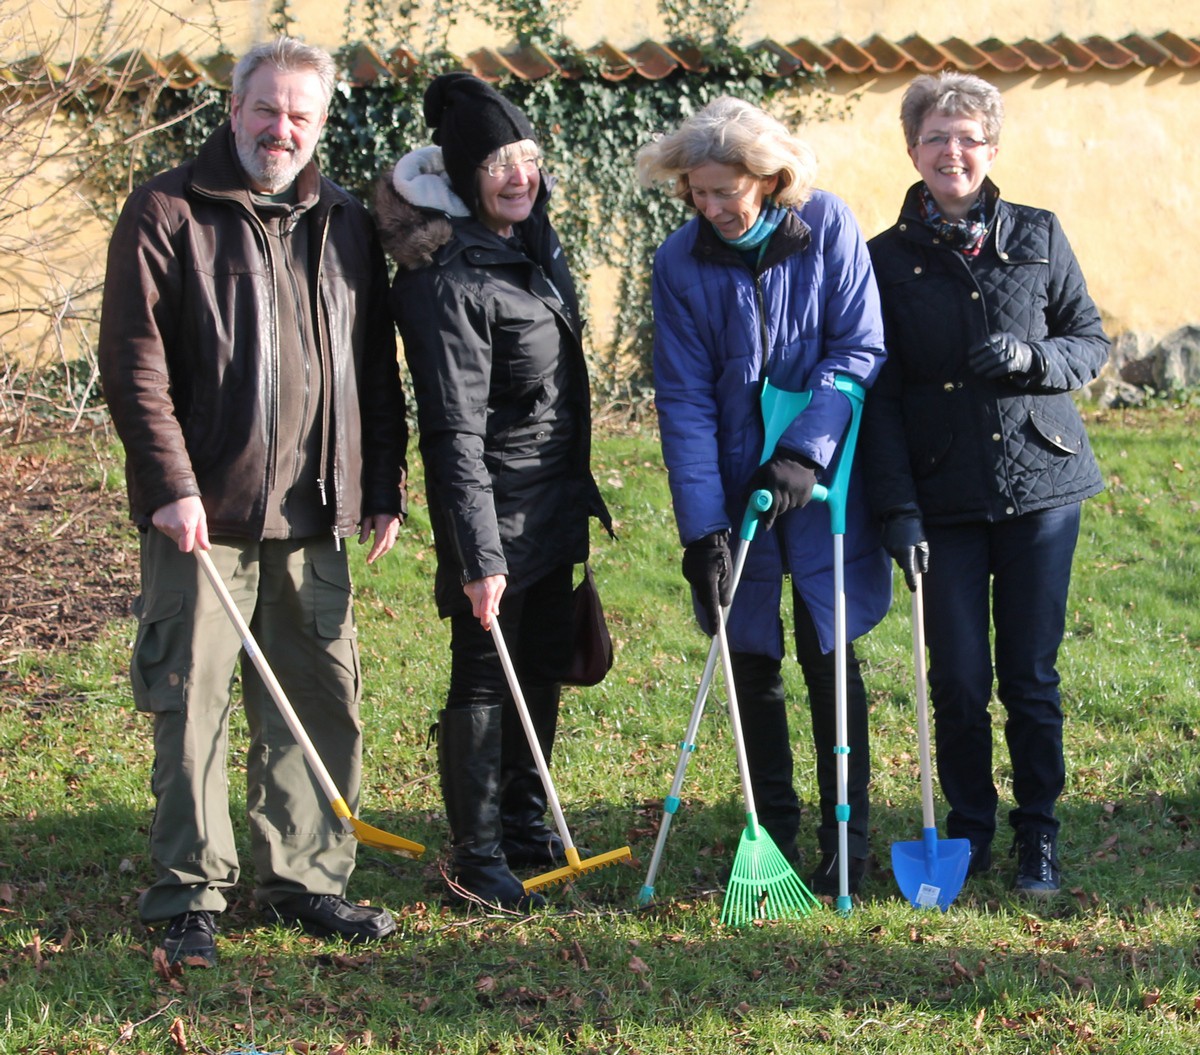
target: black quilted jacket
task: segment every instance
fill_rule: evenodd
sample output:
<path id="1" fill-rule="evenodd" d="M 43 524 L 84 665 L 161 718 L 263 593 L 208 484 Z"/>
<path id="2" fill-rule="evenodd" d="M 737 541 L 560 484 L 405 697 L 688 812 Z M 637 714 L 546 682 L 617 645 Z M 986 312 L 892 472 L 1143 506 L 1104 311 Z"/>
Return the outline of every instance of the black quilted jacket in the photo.
<path id="1" fill-rule="evenodd" d="M 589 388 L 575 291 L 559 241 L 546 215 L 544 192 L 529 219 L 519 225 L 529 256 L 472 219 L 449 220 L 444 214 L 413 206 L 382 180 L 376 200 L 382 244 L 400 265 L 392 284 L 391 305 L 403 342 L 417 404 L 420 446 L 437 557 L 435 596 L 442 617 L 471 611 L 462 584 L 490 575 L 507 575 L 507 594 L 519 592 L 557 566 L 586 562 L 589 550 L 589 516 L 597 516 L 611 533 L 613 523 L 590 470 L 591 425 Z"/>
<path id="2" fill-rule="evenodd" d="M 1082 500 L 1102 490 L 1102 480 L 1071 392 L 1095 378 L 1107 358 L 1109 343 L 1075 257 L 1056 217 L 1047 211 L 1000 201 L 985 246 L 973 260 L 939 243 L 936 233 L 920 220 L 917 183 L 909 190 L 898 222 L 868 243 L 883 304 L 888 357 L 865 405 L 860 451 L 872 505 L 878 514 L 917 508 L 927 523 L 997 521 Z M 980 379 L 968 368 L 967 351 L 981 339 L 1004 330 L 1031 344 L 1040 359 L 1032 374 L 993 380 Z"/>

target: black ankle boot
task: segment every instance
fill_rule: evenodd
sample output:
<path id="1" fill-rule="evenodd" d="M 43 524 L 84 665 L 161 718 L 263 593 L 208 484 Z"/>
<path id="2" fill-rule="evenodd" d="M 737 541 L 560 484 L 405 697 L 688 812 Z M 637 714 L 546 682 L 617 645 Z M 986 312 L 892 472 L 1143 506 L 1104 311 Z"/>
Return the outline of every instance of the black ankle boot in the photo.
<path id="1" fill-rule="evenodd" d="M 1036 897 L 1051 897 L 1061 890 L 1061 879 L 1058 859 L 1056 834 L 1022 827 L 1016 831 L 1010 856 L 1016 854 L 1018 862 L 1014 888 L 1020 894 Z"/>
<path id="2" fill-rule="evenodd" d="M 502 723 L 501 799 L 502 849 L 510 868 L 553 868 L 565 864 L 564 848 L 561 838 L 546 823 L 547 797 L 515 705 L 510 699 L 504 705 Z M 526 703 L 548 766 L 557 725 L 560 689 L 559 684 L 526 686 L 524 690 Z"/>
<path id="3" fill-rule="evenodd" d="M 442 710 L 439 723 L 438 748 L 439 769 L 452 846 L 450 878 L 471 895 L 493 905 L 523 911 L 543 906 L 546 900 L 538 893 L 527 894 L 521 882 L 512 874 L 501 847 L 500 805 L 501 708 L 498 704 Z M 452 890 L 452 898 L 464 898 Z"/>

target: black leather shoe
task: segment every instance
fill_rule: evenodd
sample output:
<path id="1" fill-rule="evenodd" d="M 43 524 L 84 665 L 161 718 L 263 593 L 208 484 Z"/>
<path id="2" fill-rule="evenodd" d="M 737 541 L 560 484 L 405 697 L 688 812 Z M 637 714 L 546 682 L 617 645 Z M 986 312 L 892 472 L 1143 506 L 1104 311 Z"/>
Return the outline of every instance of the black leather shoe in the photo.
<path id="1" fill-rule="evenodd" d="M 177 915 L 170 920 L 162 945 L 169 964 L 181 963 L 186 966 L 205 968 L 215 966 L 217 959 L 215 940 L 217 929 L 214 914 L 207 911 L 187 911 Z"/>
<path id="2" fill-rule="evenodd" d="M 840 880 L 837 853 L 822 853 L 821 860 L 809 881 L 810 890 L 816 895 L 840 897 Z M 851 895 L 857 894 L 861 883 L 867 869 L 867 859 L 851 857 L 848 866 L 848 890 Z"/>
<path id="3" fill-rule="evenodd" d="M 991 843 L 975 843 L 970 843 L 967 877 L 978 875 L 990 871 L 992 863 Z"/>
<path id="4" fill-rule="evenodd" d="M 342 897 L 330 895 L 292 894 L 264 906 L 263 911 L 268 920 L 299 927 L 312 936 L 321 937 L 339 937 L 349 942 L 369 942 L 387 937 L 396 930 L 396 924 L 390 913 L 384 908 L 357 905 Z"/>

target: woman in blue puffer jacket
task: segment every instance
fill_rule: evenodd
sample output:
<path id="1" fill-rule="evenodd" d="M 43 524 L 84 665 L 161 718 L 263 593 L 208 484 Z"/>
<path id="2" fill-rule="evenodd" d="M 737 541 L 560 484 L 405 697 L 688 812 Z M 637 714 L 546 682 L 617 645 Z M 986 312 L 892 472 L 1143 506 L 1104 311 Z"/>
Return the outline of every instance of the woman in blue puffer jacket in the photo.
<path id="1" fill-rule="evenodd" d="M 760 522 L 727 622 L 758 819 L 788 859 L 796 863 L 799 817 L 781 666 L 785 649 L 780 611 L 783 579 L 790 575 L 796 650 L 809 693 L 821 809 L 818 839 L 822 856 L 809 881 L 817 894 L 838 894 L 833 551 L 828 511 L 805 505 L 830 465 L 850 418 L 850 403 L 833 385 L 839 373 L 870 387 L 884 358 L 880 304 L 864 239 L 844 202 L 811 186 L 816 162 L 809 147 L 768 114 L 747 102 L 724 96 L 710 103 L 675 131 L 642 148 L 637 163 L 643 185 L 665 183 L 698 214 L 666 240 L 656 254 L 653 281 L 656 403 L 677 524 L 684 551 L 683 566 L 702 626 L 711 633 L 718 605 L 729 603 L 730 531 L 740 524 L 751 491 L 770 489 L 774 502 Z M 848 638 L 857 638 L 881 620 L 891 601 L 890 570 L 854 472 L 849 491 L 845 548 Z M 866 868 L 870 769 L 865 691 L 852 646 L 848 652 L 850 886 L 855 891 Z M 771 458 L 760 466 L 764 439 L 759 399 L 767 378 L 776 389 L 813 392 L 812 401 L 783 434 Z"/>

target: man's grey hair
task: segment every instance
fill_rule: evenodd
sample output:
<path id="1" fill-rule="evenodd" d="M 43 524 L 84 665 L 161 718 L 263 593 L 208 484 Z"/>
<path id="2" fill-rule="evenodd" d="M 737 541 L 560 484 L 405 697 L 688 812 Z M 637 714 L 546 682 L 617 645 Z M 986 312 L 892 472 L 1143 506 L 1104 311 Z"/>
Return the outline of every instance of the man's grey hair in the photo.
<path id="1" fill-rule="evenodd" d="M 332 98 L 336 76 L 335 63 L 329 53 L 318 47 L 307 45 L 292 38 L 281 36 L 272 41 L 257 45 L 244 54 L 235 66 L 232 77 L 232 91 L 235 96 L 242 98 L 248 80 L 260 66 L 267 64 L 282 72 L 310 72 L 316 75 L 320 84 L 326 112 Z"/>

